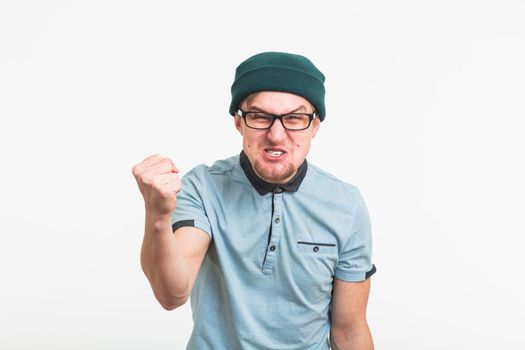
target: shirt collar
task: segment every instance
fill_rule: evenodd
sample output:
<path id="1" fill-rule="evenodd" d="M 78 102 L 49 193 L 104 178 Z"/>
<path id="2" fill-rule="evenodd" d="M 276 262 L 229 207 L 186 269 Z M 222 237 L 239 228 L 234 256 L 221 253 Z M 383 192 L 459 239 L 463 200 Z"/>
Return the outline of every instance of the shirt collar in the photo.
<path id="1" fill-rule="evenodd" d="M 247 156 L 243 150 L 242 150 L 239 158 L 242 169 L 252 185 L 257 191 L 261 195 L 263 195 L 270 192 L 277 193 L 285 191 L 290 192 L 296 192 L 298 189 L 306 174 L 307 170 L 307 163 L 306 158 L 298 169 L 295 175 L 288 183 L 284 184 L 279 184 L 269 183 L 265 181 L 258 176 L 253 169 L 251 164 Z"/>

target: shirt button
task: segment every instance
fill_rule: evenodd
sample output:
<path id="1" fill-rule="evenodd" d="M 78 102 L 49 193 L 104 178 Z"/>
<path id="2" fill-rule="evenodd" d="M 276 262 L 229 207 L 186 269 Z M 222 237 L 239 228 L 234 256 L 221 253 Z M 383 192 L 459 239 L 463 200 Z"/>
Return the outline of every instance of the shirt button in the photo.
<path id="1" fill-rule="evenodd" d="M 271 250 L 269 251 L 273 251 L 277 248 L 273 245 L 272 246 L 271 245 L 269 249 Z"/>
<path id="2" fill-rule="evenodd" d="M 314 252 L 317 252 L 319 249 L 319 247 L 315 246 L 313 249 Z"/>
<path id="3" fill-rule="evenodd" d="M 280 221 L 280 218 L 278 217 L 277 216 L 274 220 L 274 221 L 277 225 Z"/>

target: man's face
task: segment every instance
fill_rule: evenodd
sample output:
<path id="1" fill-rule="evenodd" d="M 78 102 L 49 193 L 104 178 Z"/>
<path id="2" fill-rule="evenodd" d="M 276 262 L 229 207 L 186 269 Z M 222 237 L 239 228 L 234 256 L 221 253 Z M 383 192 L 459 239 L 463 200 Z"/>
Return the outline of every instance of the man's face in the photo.
<path id="1" fill-rule="evenodd" d="M 259 130 L 248 128 L 240 116 L 236 112 L 235 119 L 235 124 L 243 138 L 243 148 L 256 174 L 266 182 L 283 184 L 292 179 L 299 167 L 304 161 L 309 151 L 312 139 L 316 134 L 320 126 L 320 119 L 315 117 L 308 129 L 298 131 L 286 130 L 280 121 L 276 120 L 269 130 Z M 310 113 L 314 111 L 312 105 L 304 98 L 290 93 L 266 91 L 257 93 L 246 99 L 240 104 L 240 109 L 244 111 L 258 111 L 281 115 L 293 112 Z"/>

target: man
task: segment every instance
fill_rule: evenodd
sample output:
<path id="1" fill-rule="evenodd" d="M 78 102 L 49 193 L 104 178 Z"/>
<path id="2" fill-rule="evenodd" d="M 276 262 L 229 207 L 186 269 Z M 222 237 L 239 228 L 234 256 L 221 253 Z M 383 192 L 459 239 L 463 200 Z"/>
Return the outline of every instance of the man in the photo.
<path id="1" fill-rule="evenodd" d="M 232 99 L 229 111 L 243 140 L 243 151 L 238 155 L 216 162 L 211 166 L 200 165 L 190 171 L 179 181 L 178 170 L 170 159 L 154 154 L 132 168 L 145 201 L 146 211 L 145 232 L 141 255 L 141 264 L 156 297 L 164 308 L 170 310 L 182 305 L 191 297 L 194 326 L 187 349 L 329 349 L 371 350 L 374 346 L 365 315 L 371 276 L 376 268 L 371 262 L 371 236 L 368 212 L 358 189 L 341 181 L 306 161 L 311 143 L 326 116 L 324 75 L 304 56 L 280 52 L 264 52 L 248 58 L 238 66 L 232 88 Z"/>

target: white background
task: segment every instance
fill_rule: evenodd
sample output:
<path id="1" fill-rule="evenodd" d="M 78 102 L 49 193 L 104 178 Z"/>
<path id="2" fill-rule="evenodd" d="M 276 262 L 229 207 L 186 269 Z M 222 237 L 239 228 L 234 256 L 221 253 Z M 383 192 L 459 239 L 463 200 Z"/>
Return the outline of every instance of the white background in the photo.
<path id="1" fill-rule="evenodd" d="M 524 1 L 333 1 L 324 3 L 303 1 L 228 2 L 122 1 L 2 1 L 0 8 L 0 349 L 184 349 L 192 327 L 190 304 L 171 312 L 164 311 L 154 298 L 139 262 L 144 220 L 143 202 L 130 168 L 154 152 L 173 159 L 183 173 L 200 163 L 208 163 L 240 152 L 241 140 L 227 111 L 235 66 L 259 51 L 280 50 L 306 55 L 326 74 L 327 114 L 307 159 L 361 189 L 370 210 L 374 232 L 374 262 L 379 270 L 373 278 L 367 315 L 377 349 L 525 349 L 524 223 L 525 7 Z"/>

